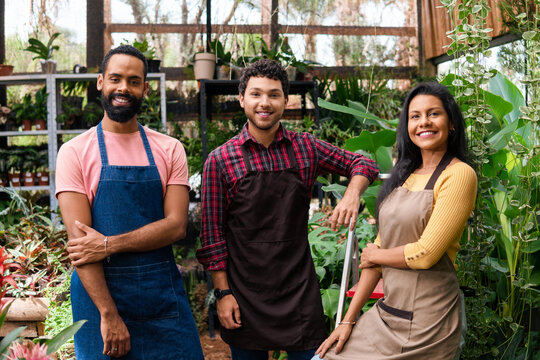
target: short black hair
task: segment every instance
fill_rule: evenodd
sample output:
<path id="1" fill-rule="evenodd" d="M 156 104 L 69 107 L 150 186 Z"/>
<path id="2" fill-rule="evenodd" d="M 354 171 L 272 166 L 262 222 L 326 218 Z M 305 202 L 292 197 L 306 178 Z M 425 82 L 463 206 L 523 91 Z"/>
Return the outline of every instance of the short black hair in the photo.
<path id="1" fill-rule="evenodd" d="M 289 92 L 289 83 L 286 71 L 284 69 L 279 62 L 267 59 L 260 59 L 243 70 L 240 78 L 239 93 L 244 96 L 248 81 L 252 77 L 266 77 L 275 80 L 281 81 L 283 93 L 286 99 Z"/>
<path id="2" fill-rule="evenodd" d="M 110 50 L 105 56 L 100 66 L 100 73 L 103 74 L 105 73 L 109 61 L 112 56 L 118 54 L 129 55 L 135 57 L 139 59 L 143 62 L 144 70 L 144 80 L 146 80 L 148 68 L 148 63 L 146 57 L 136 48 L 130 45 L 122 45 Z"/>

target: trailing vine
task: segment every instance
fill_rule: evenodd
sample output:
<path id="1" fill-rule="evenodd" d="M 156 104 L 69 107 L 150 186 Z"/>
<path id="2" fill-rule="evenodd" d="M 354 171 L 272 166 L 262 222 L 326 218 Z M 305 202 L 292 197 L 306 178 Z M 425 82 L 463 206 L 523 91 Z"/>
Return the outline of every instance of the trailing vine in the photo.
<path id="1" fill-rule="evenodd" d="M 447 53 L 457 59 L 451 85 L 457 100 L 463 110 L 468 129 L 471 160 L 477 172 L 479 184 L 477 204 L 458 259 L 460 283 L 471 289 L 474 296 L 466 298 L 466 312 L 468 323 L 465 348 L 461 359 L 484 358 L 517 358 L 529 358 L 538 342 L 531 330 L 536 309 L 540 306 L 539 284 L 532 276 L 535 263 L 540 260 L 537 253 L 539 229 L 538 186 L 540 99 L 540 12 L 540 0 L 509 0 L 500 5 L 506 24 L 514 23 L 513 30 L 520 34 L 525 45 L 527 73 L 523 80 L 527 90 L 525 106 L 519 106 L 520 118 L 503 136 L 505 144 L 497 147 L 493 138 L 494 122 L 503 128 L 507 126 L 500 118 L 495 119 L 486 98 L 486 91 L 491 78 L 497 73 L 486 68 L 482 60 L 492 54 L 489 48 L 491 29 L 486 28 L 486 18 L 491 10 L 486 0 L 441 0 L 450 15 L 453 29 L 446 34 L 452 40 Z M 505 174 L 505 178 L 493 179 L 494 169 Z"/>

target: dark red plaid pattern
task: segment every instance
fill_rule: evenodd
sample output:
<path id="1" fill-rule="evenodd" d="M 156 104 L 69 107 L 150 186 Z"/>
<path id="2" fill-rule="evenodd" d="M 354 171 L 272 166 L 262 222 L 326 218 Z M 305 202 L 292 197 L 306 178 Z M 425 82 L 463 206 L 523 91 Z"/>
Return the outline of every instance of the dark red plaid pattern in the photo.
<path id="1" fill-rule="evenodd" d="M 204 166 L 202 181 L 202 216 L 201 247 L 197 252 L 197 259 L 210 270 L 222 270 L 226 269 L 228 254 L 226 242 L 225 226 L 228 207 L 237 191 L 237 185 L 247 172 L 242 155 L 241 146 L 245 145 L 248 150 L 249 159 L 253 167 L 258 171 L 270 171 L 281 170 L 291 167 L 285 141 L 291 141 L 301 176 L 308 189 L 311 189 L 317 177 L 322 174 L 333 173 L 350 178 L 355 175 L 361 175 L 373 182 L 378 174 L 378 168 L 375 162 L 361 155 L 347 151 L 315 138 L 311 133 L 298 133 L 286 130 L 281 124 L 274 140 L 267 149 L 249 134 L 247 124 L 238 136 L 234 137 L 211 153 Z"/>

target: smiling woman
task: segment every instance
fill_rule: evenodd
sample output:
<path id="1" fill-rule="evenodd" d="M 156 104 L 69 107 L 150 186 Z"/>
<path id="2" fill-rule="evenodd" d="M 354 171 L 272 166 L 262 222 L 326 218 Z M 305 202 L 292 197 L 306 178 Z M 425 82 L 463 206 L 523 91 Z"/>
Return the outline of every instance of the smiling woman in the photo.
<path id="1" fill-rule="evenodd" d="M 464 317 L 464 310 L 454 263 L 465 224 L 474 206 L 477 183 L 474 171 L 466 162 L 466 147 L 463 117 L 456 103 L 445 87 L 436 83 L 423 83 L 415 87 L 406 98 L 399 120 L 397 137 L 398 147 L 398 160 L 389 179 L 385 182 L 377 200 L 377 218 L 380 232 L 374 242 L 363 249 L 361 256 L 361 274 L 355 294 L 343 321 L 317 351 L 317 359 L 356 360 L 377 358 L 408 359 L 429 357 L 448 360 L 459 359 Z M 384 279 L 384 298 L 359 318 L 357 326 L 355 320 L 382 275 Z"/>

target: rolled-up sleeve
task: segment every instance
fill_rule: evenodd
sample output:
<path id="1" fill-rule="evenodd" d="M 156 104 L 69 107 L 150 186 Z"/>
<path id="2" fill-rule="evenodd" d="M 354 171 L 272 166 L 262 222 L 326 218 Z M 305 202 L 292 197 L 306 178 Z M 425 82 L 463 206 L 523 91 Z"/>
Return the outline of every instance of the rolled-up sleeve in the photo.
<path id="1" fill-rule="evenodd" d="M 202 210 L 201 247 L 197 251 L 197 257 L 200 263 L 204 265 L 209 270 L 226 270 L 228 253 L 224 233 L 226 198 L 226 190 L 223 179 L 222 171 L 221 171 L 213 153 L 211 153 L 206 162 L 204 167 L 202 181 L 202 202 L 201 206 Z"/>
<path id="2" fill-rule="evenodd" d="M 315 139 L 315 145 L 318 161 L 319 168 L 326 173 L 335 173 L 346 177 L 350 179 L 352 176 L 359 175 L 366 177 L 371 183 L 375 180 L 379 172 L 376 162 L 360 154 L 354 153 L 340 148 L 321 140 Z"/>

